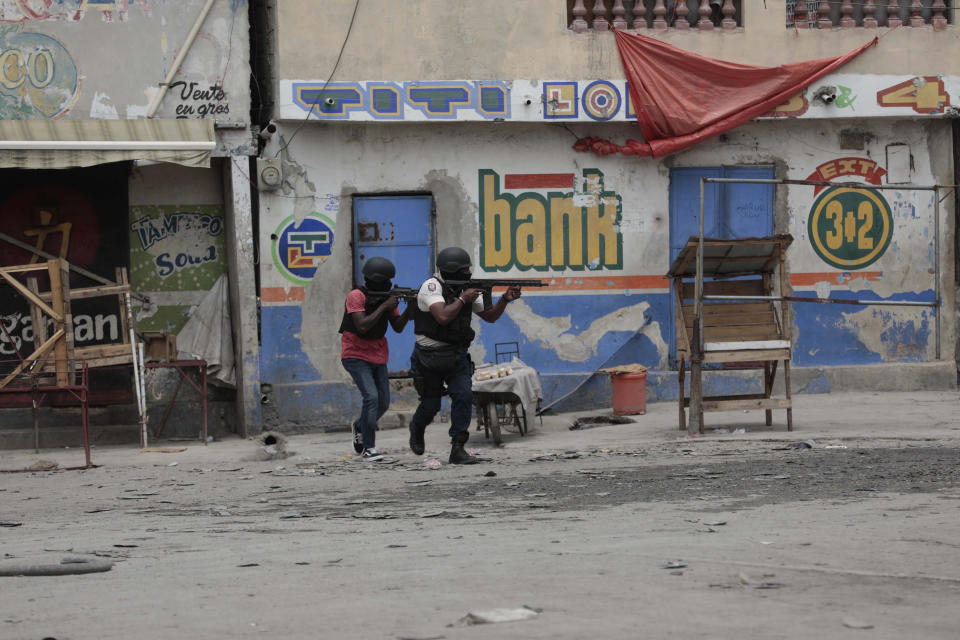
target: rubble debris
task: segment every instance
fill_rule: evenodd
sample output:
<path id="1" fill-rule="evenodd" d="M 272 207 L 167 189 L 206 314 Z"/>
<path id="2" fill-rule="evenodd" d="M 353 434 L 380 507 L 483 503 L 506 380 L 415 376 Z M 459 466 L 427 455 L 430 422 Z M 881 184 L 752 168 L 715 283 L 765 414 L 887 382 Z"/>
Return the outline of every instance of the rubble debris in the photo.
<path id="1" fill-rule="evenodd" d="M 526 606 L 518 608 L 501 608 L 482 611 L 473 611 L 468 613 L 458 621 L 460 624 L 469 626 L 481 624 L 498 623 L 520 621 L 535 618 L 539 615 L 538 611 Z"/>
<path id="2" fill-rule="evenodd" d="M 275 431 L 264 431 L 254 440 L 257 446 L 256 455 L 257 460 L 265 461 L 285 459 L 291 455 L 286 449 L 287 443 L 287 438 L 282 433 Z"/>

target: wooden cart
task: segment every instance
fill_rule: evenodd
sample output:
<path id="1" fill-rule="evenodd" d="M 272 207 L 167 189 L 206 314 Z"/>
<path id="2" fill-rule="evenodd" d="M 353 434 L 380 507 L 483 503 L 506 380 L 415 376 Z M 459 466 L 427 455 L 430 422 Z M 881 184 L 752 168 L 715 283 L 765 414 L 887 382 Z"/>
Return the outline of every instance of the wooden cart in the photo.
<path id="1" fill-rule="evenodd" d="M 698 237 L 693 235 L 673 262 L 667 275 L 671 279 L 674 298 L 678 369 L 679 429 L 687 429 L 685 409 L 690 408 L 690 428 L 703 433 L 703 412 L 765 409 L 765 425 L 772 426 L 772 410 L 786 409 L 787 430 L 792 430 L 792 412 L 790 378 L 791 349 L 789 303 L 781 298 L 787 292 L 786 250 L 793 240 L 789 235 L 731 240 L 704 238 L 702 265 L 698 272 Z M 763 391 L 758 393 L 703 397 L 703 365 L 742 369 L 755 368 L 763 370 Z M 774 380 L 780 360 L 783 364 L 785 398 L 773 397 Z M 689 364 L 691 372 L 689 395 L 685 389 L 685 368 Z M 703 286 L 698 297 L 697 288 L 698 282 Z"/>

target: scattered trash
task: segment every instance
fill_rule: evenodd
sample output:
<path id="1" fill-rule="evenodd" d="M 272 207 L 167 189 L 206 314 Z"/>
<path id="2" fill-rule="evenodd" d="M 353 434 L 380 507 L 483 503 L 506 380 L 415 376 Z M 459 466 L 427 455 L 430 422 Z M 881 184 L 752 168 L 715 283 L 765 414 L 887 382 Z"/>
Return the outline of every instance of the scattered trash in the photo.
<path id="1" fill-rule="evenodd" d="M 598 416 L 588 416 L 576 419 L 573 424 L 569 427 L 569 430 L 582 430 L 605 425 L 634 423 L 635 421 L 624 416 L 612 415 L 602 415 Z"/>
<path id="2" fill-rule="evenodd" d="M 874 625 L 851 617 L 847 617 L 842 620 L 843 625 L 849 628 L 854 629 L 861 629 L 865 630 L 874 628 Z"/>
<path id="3" fill-rule="evenodd" d="M 746 433 L 746 429 L 744 428 L 739 428 L 737 429 L 736 429 L 731 433 L 736 434 L 744 434 Z"/>
<path id="4" fill-rule="evenodd" d="M 726 521 L 704 521 L 703 524 L 707 526 L 722 526 L 727 524 Z"/>
<path id="5" fill-rule="evenodd" d="M 303 516 L 299 513 L 286 513 L 281 515 L 280 514 L 279 519 L 293 519 L 302 518 Z"/>
<path id="6" fill-rule="evenodd" d="M 827 445 L 823 448 L 828 449 L 846 449 L 849 448 L 845 445 Z"/>
<path id="7" fill-rule="evenodd" d="M 436 459 L 429 459 L 423 462 L 423 466 L 429 469 L 438 469 L 442 467 L 442 463 Z"/>
<path id="8" fill-rule="evenodd" d="M 254 567 L 261 566 L 257 563 L 244 563 L 246 564 L 237 565 L 238 568 L 243 568 Z"/>
<path id="9" fill-rule="evenodd" d="M 23 522 L 0 522 L 0 527 L 17 527 L 22 526 Z"/>
<path id="10" fill-rule="evenodd" d="M 795 449 L 812 449 L 815 445 L 815 441 L 811 440 L 807 440 L 805 441 L 789 443 L 786 448 Z"/>
<path id="11" fill-rule="evenodd" d="M 755 585 L 754 586 L 755 589 L 778 589 L 782 586 L 780 583 L 772 582 L 762 582 Z"/>
<path id="12" fill-rule="evenodd" d="M 668 561 L 661 565 L 661 569 L 678 569 L 687 567 L 689 563 L 677 560 L 672 561 Z"/>
<path id="13" fill-rule="evenodd" d="M 174 461 L 175 462 L 168 463 L 167 466 L 170 467 L 177 466 L 178 464 L 178 462 Z"/>
<path id="14" fill-rule="evenodd" d="M 712 433 L 717 434 L 725 434 L 729 433 L 729 430 L 725 428 L 716 428 L 711 430 Z"/>
<path id="15" fill-rule="evenodd" d="M 497 476 L 496 472 L 492 471 L 487 471 L 484 475 L 484 477 L 493 477 Z"/>
<path id="16" fill-rule="evenodd" d="M 54 461 L 41 459 L 36 461 L 29 465 L 26 469 L 30 471 L 46 471 L 53 470 L 59 467 L 59 464 Z"/>
<path id="17" fill-rule="evenodd" d="M 481 624 L 498 623 L 519 621 L 531 619 L 538 616 L 538 611 L 525 606 L 524 607 L 513 609 L 504 608 L 481 611 L 471 611 L 457 622 L 469 626 Z"/>

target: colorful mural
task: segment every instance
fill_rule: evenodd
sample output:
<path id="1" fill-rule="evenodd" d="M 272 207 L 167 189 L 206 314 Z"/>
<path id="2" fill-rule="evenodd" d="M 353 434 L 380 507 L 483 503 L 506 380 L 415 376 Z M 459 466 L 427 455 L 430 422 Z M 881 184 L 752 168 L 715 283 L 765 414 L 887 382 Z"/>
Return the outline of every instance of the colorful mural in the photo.
<path id="1" fill-rule="evenodd" d="M 222 204 L 211 205 L 143 205 L 131 207 L 129 215 L 130 251 L 130 280 L 135 290 L 146 293 L 156 305 L 138 320 L 140 330 L 160 330 L 176 332 L 187 322 L 191 299 L 176 295 L 180 292 L 207 292 L 226 268 L 224 214 Z"/>
<path id="2" fill-rule="evenodd" d="M 330 256 L 334 238 L 334 220 L 318 212 L 314 212 L 298 223 L 292 215 L 282 221 L 271 238 L 273 242 L 273 258 L 274 264 L 283 277 L 297 285 L 309 284 L 319 265 Z"/>
<path id="3" fill-rule="evenodd" d="M 457 120 L 464 121 L 501 120 L 541 122 L 558 121 L 631 121 L 637 116 L 625 80 L 594 79 L 590 80 L 530 80 L 422 82 L 397 82 L 375 81 L 326 83 L 319 81 L 282 80 L 280 112 L 283 118 L 300 119 L 372 121 L 377 120 Z M 804 91 L 797 94 L 763 117 L 838 118 L 901 115 L 907 116 L 944 114 L 951 103 L 949 94 L 960 91 L 960 76 L 928 76 L 907 78 L 891 75 L 830 74 Z M 832 99 L 817 100 L 817 92 L 824 87 L 832 89 Z M 876 94 L 876 102 L 864 98 Z"/>
<path id="4" fill-rule="evenodd" d="M 79 73 L 73 58 L 63 45 L 54 38 L 41 33 L 21 32 L 19 26 L 13 27 L 0 27 L 0 119 L 56 118 L 68 111 L 77 100 L 79 85 Z"/>
<path id="5" fill-rule="evenodd" d="M 149 0 L 0 0 L 0 22 L 61 21 L 79 22 L 90 12 L 98 12 L 103 22 L 127 21 L 130 7 L 138 4 L 144 14 L 149 15 L 150 11 Z"/>
<path id="6" fill-rule="evenodd" d="M 50 255 L 67 259 L 72 264 L 111 280 L 115 279 L 115 268 L 127 265 L 126 244 L 122 226 L 127 194 L 125 188 L 117 188 L 118 184 L 125 185 L 126 167 L 109 165 L 67 172 L 54 170 L 26 172 L 15 170 L 0 170 L 0 183 L 8 187 L 0 203 L 0 232 Z M 72 305 L 76 345 L 83 346 L 118 340 L 121 323 L 116 298 L 76 299 Z M 0 290 L 0 319 L 7 333 L 0 332 L 0 356 L 12 357 L 26 345 L 32 345 L 33 330 L 29 309 L 25 300 L 7 286 Z M 0 265 L 14 265 L 41 262 L 47 259 L 13 244 L 0 241 Z M 97 283 L 71 272 L 71 287 L 91 287 Z"/>
<path id="7" fill-rule="evenodd" d="M 533 270 L 619 270 L 623 268 L 623 240 L 619 228 L 623 201 L 620 195 L 605 188 L 603 173 L 596 169 L 584 169 L 580 180 L 574 180 L 574 174 L 508 174 L 504 176 L 505 189 L 501 190 L 500 176 L 494 170 L 482 169 L 479 173 L 480 266 L 484 271 Z"/>

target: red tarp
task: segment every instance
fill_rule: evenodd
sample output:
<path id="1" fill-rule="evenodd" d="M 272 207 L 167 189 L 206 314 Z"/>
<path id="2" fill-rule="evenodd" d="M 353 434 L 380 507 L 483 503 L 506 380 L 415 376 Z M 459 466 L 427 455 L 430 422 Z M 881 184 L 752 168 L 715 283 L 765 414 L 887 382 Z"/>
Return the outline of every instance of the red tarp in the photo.
<path id="1" fill-rule="evenodd" d="M 774 67 L 757 67 L 716 60 L 688 52 L 650 37 L 613 30 L 644 142 L 629 140 L 622 146 L 597 138 L 586 138 L 578 141 L 574 148 L 582 151 L 591 150 L 600 155 L 619 152 L 629 155 L 660 157 L 680 151 L 771 111 L 804 88 L 845 64 L 878 42 L 878 37 L 843 56 L 792 63 Z"/>

